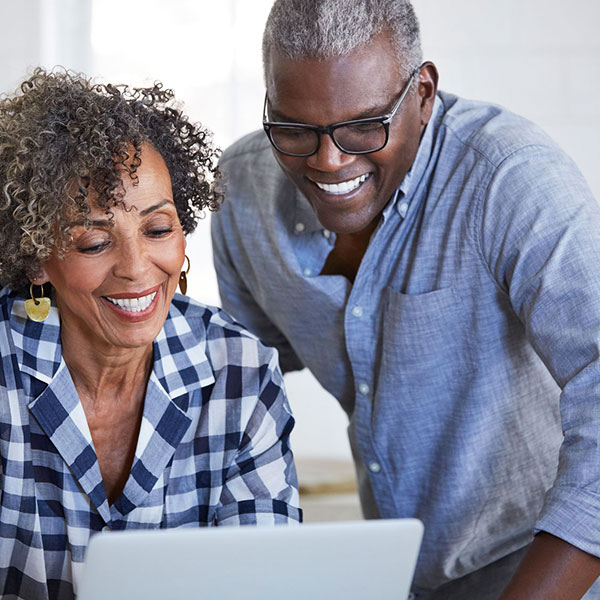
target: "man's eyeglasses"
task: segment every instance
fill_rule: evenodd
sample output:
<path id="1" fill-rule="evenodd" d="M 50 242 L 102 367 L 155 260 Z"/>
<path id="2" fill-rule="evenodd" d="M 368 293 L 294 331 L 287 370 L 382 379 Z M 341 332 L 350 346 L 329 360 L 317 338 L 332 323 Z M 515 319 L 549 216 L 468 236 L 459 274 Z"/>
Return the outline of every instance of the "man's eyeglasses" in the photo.
<path id="1" fill-rule="evenodd" d="M 314 154 L 318 151 L 320 144 L 320 134 L 326 134 L 331 137 L 337 148 L 348 154 L 366 154 L 378 151 L 385 147 L 389 138 L 389 125 L 406 96 L 415 75 L 421 71 L 420 66 L 411 73 L 398 99 L 390 112 L 386 115 L 341 122 L 322 127 L 300 123 L 274 122 L 268 120 L 267 110 L 268 98 L 266 93 L 263 110 L 263 126 L 270 141 L 277 151 L 286 155 L 298 157 L 306 157 Z"/>

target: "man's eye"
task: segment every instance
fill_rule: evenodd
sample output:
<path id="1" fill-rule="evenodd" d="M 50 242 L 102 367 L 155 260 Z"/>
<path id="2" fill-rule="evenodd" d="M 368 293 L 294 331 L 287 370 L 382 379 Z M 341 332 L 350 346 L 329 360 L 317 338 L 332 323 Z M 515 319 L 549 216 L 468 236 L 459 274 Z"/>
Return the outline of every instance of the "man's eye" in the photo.
<path id="1" fill-rule="evenodd" d="M 370 123 L 358 123 L 344 127 L 350 132 L 360 134 L 366 134 L 370 133 L 377 132 L 383 128 L 382 124 L 378 122 Z"/>

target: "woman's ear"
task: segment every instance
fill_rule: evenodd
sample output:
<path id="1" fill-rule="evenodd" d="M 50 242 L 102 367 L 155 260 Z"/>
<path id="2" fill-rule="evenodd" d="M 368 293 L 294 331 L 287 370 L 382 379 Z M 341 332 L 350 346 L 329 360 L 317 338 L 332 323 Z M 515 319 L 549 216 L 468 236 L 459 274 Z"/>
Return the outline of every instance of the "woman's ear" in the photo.
<path id="1" fill-rule="evenodd" d="M 42 265 L 34 272 L 32 271 L 27 273 L 30 282 L 34 285 L 41 285 L 49 282 L 50 280 L 48 275 L 46 271 Z"/>

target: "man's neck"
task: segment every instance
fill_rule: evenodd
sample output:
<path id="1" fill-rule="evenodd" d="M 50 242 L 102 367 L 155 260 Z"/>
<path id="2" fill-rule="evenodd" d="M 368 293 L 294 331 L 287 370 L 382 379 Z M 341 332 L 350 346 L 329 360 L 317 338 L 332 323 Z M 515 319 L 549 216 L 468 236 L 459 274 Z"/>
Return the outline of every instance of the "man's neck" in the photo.
<path id="1" fill-rule="evenodd" d="M 328 256 L 321 272 L 322 275 L 344 275 L 349 281 L 354 282 L 357 273 L 370 241 L 373 232 L 377 225 L 377 220 L 366 228 L 359 232 L 353 233 L 342 233 L 336 234 L 336 239 L 334 247 Z"/>

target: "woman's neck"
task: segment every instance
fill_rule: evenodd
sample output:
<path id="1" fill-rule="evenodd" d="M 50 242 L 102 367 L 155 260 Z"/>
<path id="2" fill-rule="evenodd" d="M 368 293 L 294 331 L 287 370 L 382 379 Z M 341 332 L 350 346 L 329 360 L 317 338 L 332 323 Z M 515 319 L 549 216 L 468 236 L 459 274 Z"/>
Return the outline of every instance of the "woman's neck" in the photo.
<path id="1" fill-rule="evenodd" d="M 153 353 L 152 345 L 138 348 L 95 347 L 73 335 L 68 328 L 62 328 L 61 333 L 62 354 L 81 399 L 86 403 L 127 402 L 136 402 L 143 401 L 147 382 L 152 369 Z"/>

